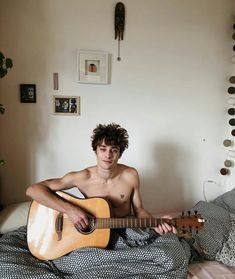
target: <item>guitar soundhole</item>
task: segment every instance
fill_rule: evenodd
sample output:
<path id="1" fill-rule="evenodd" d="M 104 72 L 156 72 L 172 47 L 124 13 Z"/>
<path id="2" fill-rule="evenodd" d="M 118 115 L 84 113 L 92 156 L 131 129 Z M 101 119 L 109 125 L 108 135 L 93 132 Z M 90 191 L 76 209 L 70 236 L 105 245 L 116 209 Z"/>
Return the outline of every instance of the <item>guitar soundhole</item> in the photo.
<path id="1" fill-rule="evenodd" d="M 89 224 L 87 228 L 84 229 L 76 228 L 80 233 L 85 234 L 89 234 L 93 232 L 95 228 L 94 225 L 94 220 L 95 222 L 94 218 L 90 218 L 89 220 Z"/>

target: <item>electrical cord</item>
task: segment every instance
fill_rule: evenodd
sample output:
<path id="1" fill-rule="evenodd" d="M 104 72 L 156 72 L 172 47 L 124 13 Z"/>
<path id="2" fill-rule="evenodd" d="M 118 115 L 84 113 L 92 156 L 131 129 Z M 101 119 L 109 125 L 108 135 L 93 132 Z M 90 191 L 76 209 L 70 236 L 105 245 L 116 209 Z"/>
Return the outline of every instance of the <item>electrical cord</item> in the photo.
<path id="1" fill-rule="evenodd" d="M 211 180 L 207 180 L 203 182 L 203 196 L 205 201 L 207 202 L 208 201 L 206 195 L 206 183 L 213 183 L 217 184 L 215 181 Z"/>

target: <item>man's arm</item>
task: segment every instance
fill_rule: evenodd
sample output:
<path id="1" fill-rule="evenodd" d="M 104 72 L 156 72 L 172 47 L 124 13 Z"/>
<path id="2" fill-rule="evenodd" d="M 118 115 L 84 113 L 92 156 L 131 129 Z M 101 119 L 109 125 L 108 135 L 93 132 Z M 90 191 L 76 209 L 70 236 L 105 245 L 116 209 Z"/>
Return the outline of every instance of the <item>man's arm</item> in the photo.
<path id="1" fill-rule="evenodd" d="M 133 210 L 136 217 L 141 218 L 149 218 L 153 217 L 143 206 L 143 205 L 140 193 L 140 185 L 138 173 L 136 170 L 133 172 L 134 176 L 134 190 L 131 201 Z M 164 224 L 161 224 L 157 227 L 154 228 L 154 230 L 158 233 L 162 235 L 168 233 L 168 232 L 172 232 L 176 233 L 177 232 L 175 228 L 171 226 L 166 223 L 162 223 Z"/>
<path id="2" fill-rule="evenodd" d="M 41 182 L 35 183 L 29 186 L 26 191 L 26 195 L 30 197 L 39 203 L 56 210 L 57 211 L 64 213 L 68 216 L 75 226 L 81 229 L 86 227 L 88 224 L 88 217 L 86 213 L 78 207 L 67 201 L 55 193 L 56 191 L 68 189 L 72 187 L 77 186 L 78 181 L 84 179 L 84 176 L 88 175 L 86 170 L 79 172 L 72 172 L 67 174 L 61 178 L 51 179 L 46 180 Z"/>

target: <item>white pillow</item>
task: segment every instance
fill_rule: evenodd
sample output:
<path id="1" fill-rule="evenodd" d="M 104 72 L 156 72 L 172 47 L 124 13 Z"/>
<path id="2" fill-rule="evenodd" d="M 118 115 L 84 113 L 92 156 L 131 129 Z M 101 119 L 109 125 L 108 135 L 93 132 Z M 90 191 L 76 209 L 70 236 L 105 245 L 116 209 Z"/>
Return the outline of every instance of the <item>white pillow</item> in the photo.
<path id="1" fill-rule="evenodd" d="M 31 202 L 30 201 L 28 202 L 24 202 L 12 204 L 6 207 L 1 211 L 0 212 L 0 233 L 2 234 L 16 229 L 22 226 L 27 224 L 27 221 L 28 213 Z"/>

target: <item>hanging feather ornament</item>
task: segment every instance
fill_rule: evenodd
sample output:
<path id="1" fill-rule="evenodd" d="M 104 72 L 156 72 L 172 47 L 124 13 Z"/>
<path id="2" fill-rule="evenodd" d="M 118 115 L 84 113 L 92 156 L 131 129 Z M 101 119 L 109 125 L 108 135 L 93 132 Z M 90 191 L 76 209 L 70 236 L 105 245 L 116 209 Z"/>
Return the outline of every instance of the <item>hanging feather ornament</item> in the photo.
<path id="1" fill-rule="evenodd" d="M 122 2 L 118 2 L 115 7 L 115 41 L 117 38 L 118 42 L 118 55 L 117 60 L 119 61 L 121 60 L 120 53 L 120 41 L 124 39 L 124 35 L 125 19 L 125 7 L 123 3 Z"/>

